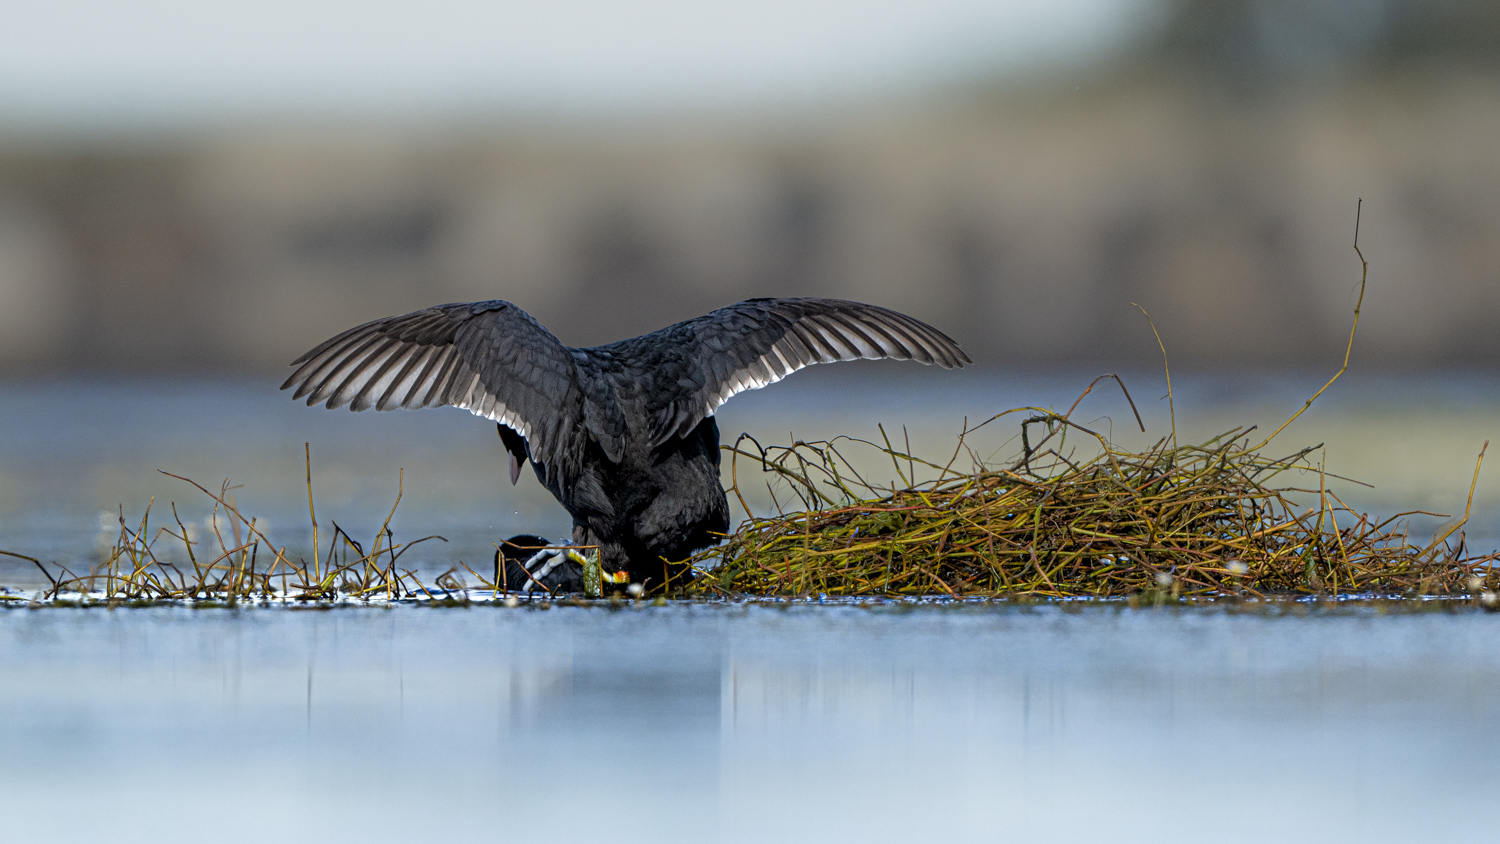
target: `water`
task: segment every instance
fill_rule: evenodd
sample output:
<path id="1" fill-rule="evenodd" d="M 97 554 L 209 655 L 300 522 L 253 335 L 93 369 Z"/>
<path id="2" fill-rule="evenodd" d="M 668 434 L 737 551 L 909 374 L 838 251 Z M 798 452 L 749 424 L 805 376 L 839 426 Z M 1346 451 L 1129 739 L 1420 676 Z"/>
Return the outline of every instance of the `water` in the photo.
<path id="1" fill-rule="evenodd" d="M 1393 841 L 1478 839 L 1493 827 L 1494 796 L 1500 783 L 1500 616 L 1479 614 L 1265 616 L 1105 609 L 693 606 L 623 608 L 256 610 L 9 610 L 0 612 L 1 815 L 7 840 L 220 841 L 426 840 L 685 841 Z"/>

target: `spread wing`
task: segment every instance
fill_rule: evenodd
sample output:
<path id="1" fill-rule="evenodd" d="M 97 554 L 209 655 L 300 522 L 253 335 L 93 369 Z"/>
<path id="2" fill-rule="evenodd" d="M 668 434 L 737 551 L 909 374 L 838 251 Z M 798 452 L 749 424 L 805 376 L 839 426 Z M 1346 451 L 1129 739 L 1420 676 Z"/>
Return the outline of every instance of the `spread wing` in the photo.
<path id="1" fill-rule="evenodd" d="M 654 445 L 686 434 L 734 394 L 773 383 L 800 369 L 813 364 L 862 359 L 914 360 L 947 368 L 961 367 L 972 362 L 951 338 L 919 320 L 885 308 L 850 301 L 812 298 L 752 299 L 608 348 L 638 360 L 651 360 L 653 384 L 648 399 Z"/>
<path id="2" fill-rule="evenodd" d="M 348 405 L 351 410 L 414 408 L 449 405 L 465 409 L 518 431 L 527 441 L 533 459 L 547 464 L 556 457 L 583 410 L 573 354 L 529 315 L 509 302 L 496 300 L 469 304 L 451 304 L 372 321 L 339 334 L 292 362 L 298 368 L 280 389 L 295 388 L 294 398 L 333 409 Z"/>

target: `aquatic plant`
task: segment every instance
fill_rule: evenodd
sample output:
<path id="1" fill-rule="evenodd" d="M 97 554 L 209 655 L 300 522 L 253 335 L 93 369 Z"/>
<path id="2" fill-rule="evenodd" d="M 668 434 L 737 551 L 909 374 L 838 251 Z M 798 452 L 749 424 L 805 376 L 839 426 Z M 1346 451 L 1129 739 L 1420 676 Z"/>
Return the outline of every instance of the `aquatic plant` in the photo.
<path id="1" fill-rule="evenodd" d="M 997 415 L 989 423 L 1024 411 L 1023 436 L 1035 426 L 1045 432 L 1011 464 L 995 467 L 978 462 L 966 471 L 932 463 L 889 446 L 847 438 L 766 448 L 743 436 L 732 450 L 734 460 L 748 459 L 787 482 L 805 507 L 746 520 L 721 546 L 694 559 L 701 576 L 686 588 L 690 593 L 726 595 L 902 595 L 1092 597 L 1266 596 L 1276 594 L 1453 594 L 1495 587 L 1491 566 L 1500 554 L 1468 554 L 1461 529 L 1469 514 L 1445 527 L 1428 543 L 1411 538 L 1405 513 L 1379 521 L 1350 509 L 1326 485 L 1326 474 L 1307 460 L 1319 446 L 1272 458 L 1252 443 L 1249 430 L 1235 429 L 1198 445 L 1180 446 L 1165 437 L 1144 451 L 1133 452 L 1053 411 L 1025 408 Z M 903 481 L 917 465 L 938 471 L 931 482 L 880 487 L 863 479 L 842 450 L 852 443 L 887 454 Z M 1275 487 L 1272 480 L 1295 468 L 1316 476 L 1317 488 Z M 1087 438 L 1096 448 L 1085 457 L 1069 446 L 1068 432 Z M 965 454 L 965 430 L 953 455 Z M 1297 505 L 1301 496 L 1312 496 L 1312 507 Z"/>
<path id="2" fill-rule="evenodd" d="M 12 552 L 0 552 L 33 562 L 48 580 L 40 599 L 55 601 L 73 595 L 108 601 L 188 600 L 233 603 L 246 600 L 281 599 L 312 601 L 378 598 L 392 600 L 415 594 L 434 596 L 413 571 L 399 566 L 402 555 L 417 544 L 442 537 L 433 535 L 405 543 L 397 542 L 389 525 L 401 500 L 404 477 L 399 476 L 396 501 L 367 547 L 333 523 L 331 535 L 321 531 L 313 496 L 310 446 L 305 446 L 309 513 L 313 534 L 312 562 L 293 556 L 267 536 L 262 522 L 241 512 L 231 492 L 237 488 L 225 479 L 217 493 L 189 478 L 162 472 L 195 488 L 214 503 L 204 531 L 190 531 L 171 502 L 171 524 L 152 527 L 153 497 L 138 521 L 127 522 L 122 507 L 118 518 L 119 532 L 102 559 L 83 573 L 75 573 L 62 564 L 52 563 L 56 573 L 34 558 Z M 329 536 L 326 553 L 322 550 L 320 534 Z M 187 559 L 171 559 L 179 548 Z"/>

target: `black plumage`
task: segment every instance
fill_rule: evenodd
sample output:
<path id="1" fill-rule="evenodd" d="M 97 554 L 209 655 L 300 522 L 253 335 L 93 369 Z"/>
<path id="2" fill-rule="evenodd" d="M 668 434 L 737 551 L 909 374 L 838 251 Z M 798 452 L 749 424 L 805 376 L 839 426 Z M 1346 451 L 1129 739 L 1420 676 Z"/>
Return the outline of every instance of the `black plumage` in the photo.
<path id="1" fill-rule="evenodd" d="M 722 403 L 740 391 L 761 387 L 811 364 L 858 359 L 908 359 L 953 369 L 971 362 L 953 340 L 931 326 L 889 309 L 840 299 L 750 299 L 639 337 L 592 348 L 568 348 L 520 308 L 501 300 L 445 305 L 366 323 L 326 341 L 292 363 L 298 368 L 282 386 L 310 405 L 384 410 L 451 405 L 495 421 L 511 461 L 511 481 L 516 482 L 522 462 L 529 460 L 538 478 L 574 518 L 574 543 L 599 546 L 604 571 L 628 571 L 632 581 L 657 586 L 676 574 L 671 564 L 714 542 L 729 528 L 729 510 L 719 478 L 719 433 L 713 414 Z"/>

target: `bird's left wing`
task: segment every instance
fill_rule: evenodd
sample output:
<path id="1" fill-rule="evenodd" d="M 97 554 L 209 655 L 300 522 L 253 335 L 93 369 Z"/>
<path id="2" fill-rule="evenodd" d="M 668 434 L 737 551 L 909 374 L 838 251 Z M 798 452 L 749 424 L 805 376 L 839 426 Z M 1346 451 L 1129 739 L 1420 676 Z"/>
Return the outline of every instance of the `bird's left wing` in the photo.
<path id="1" fill-rule="evenodd" d="M 550 463 L 565 446 L 568 432 L 576 427 L 582 405 L 572 353 L 530 316 L 509 302 L 495 301 L 445 305 L 366 323 L 335 336 L 292 362 L 298 368 L 280 389 L 295 388 L 294 398 L 335 409 L 346 405 L 352 410 L 412 408 L 446 405 L 460 407 L 513 429 L 526 438 L 533 460 Z"/>
<path id="2" fill-rule="evenodd" d="M 736 393 L 768 385 L 800 369 L 813 364 L 862 359 L 914 360 L 947 368 L 961 367 L 972 362 L 951 338 L 932 326 L 888 308 L 842 300 L 813 298 L 750 299 L 612 347 L 634 359 L 648 363 L 647 376 L 655 381 L 647 397 L 653 445 L 684 435 Z"/>

